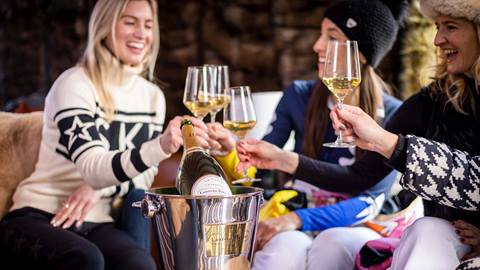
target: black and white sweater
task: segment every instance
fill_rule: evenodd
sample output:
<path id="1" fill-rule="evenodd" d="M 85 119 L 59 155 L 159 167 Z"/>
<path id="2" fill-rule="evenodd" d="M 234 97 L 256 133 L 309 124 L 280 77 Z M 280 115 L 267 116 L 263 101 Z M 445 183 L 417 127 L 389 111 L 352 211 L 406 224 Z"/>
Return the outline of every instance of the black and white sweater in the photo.
<path id="1" fill-rule="evenodd" d="M 115 103 L 115 114 L 111 123 L 105 122 L 103 109 L 99 105 L 99 98 L 91 81 L 82 68 L 74 67 L 62 73 L 55 82 L 46 98 L 42 136 L 38 162 L 32 175 L 20 183 L 14 195 L 12 210 L 24 207 L 33 207 L 52 213 L 56 213 L 68 196 L 80 186 L 84 181 L 96 189 L 102 189 L 103 197 L 87 215 L 85 220 L 91 222 L 107 222 L 112 220 L 110 204 L 113 196 L 124 194 L 130 187 L 149 188 L 157 172 L 158 163 L 169 156 L 161 149 L 158 137 L 163 128 L 165 113 L 165 97 L 158 87 L 137 74 L 137 70 L 133 68 L 124 71 L 122 85 L 107 85 Z"/>
<path id="2" fill-rule="evenodd" d="M 406 151 L 406 158 L 403 158 L 405 173 L 400 185 L 427 200 L 434 201 L 446 206 L 468 210 L 480 210 L 480 156 L 471 156 L 466 152 L 451 148 L 445 144 L 419 137 L 413 136 L 406 136 L 406 141 L 398 145 L 404 145 L 403 149 L 398 149 L 398 151 Z"/>

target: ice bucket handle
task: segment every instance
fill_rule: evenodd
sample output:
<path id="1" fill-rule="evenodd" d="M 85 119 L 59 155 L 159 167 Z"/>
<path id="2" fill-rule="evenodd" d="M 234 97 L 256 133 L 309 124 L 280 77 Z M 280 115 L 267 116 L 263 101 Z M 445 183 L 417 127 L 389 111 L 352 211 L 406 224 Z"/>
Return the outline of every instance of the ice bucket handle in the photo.
<path id="1" fill-rule="evenodd" d="M 143 201 L 137 201 L 132 203 L 132 207 L 139 208 L 141 208 L 142 213 L 145 218 L 152 218 L 154 215 L 159 209 L 157 206 L 155 206 L 153 202 L 149 200 L 145 199 L 141 200 Z"/>

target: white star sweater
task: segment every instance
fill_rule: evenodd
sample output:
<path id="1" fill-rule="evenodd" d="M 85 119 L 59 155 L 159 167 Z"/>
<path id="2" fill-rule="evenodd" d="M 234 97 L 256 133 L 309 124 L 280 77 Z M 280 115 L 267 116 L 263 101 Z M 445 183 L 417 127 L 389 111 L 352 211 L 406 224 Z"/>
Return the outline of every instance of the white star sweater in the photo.
<path id="1" fill-rule="evenodd" d="M 125 72 L 123 84 L 107 86 L 114 100 L 115 112 L 112 122 L 108 123 L 104 120 L 104 111 L 99 105 L 99 99 L 92 83 L 82 68 L 74 67 L 62 73 L 55 82 L 46 98 L 42 136 L 38 162 L 32 175 L 20 183 L 14 195 L 12 210 L 24 207 L 32 207 L 56 214 L 62 203 L 85 181 L 96 189 L 102 188 L 103 197 L 87 215 L 85 221 L 92 222 L 107 222 L 113 220 L 110 214 L 112 197 L 125 194 L 130 187 L 149 188 L 157 172 L 158 163 L 169 156 L 161 150 L 158 136 L 162 130 L 165 114 L 165 99 L 161 89 L 135 73 L 133 69 Z"/>

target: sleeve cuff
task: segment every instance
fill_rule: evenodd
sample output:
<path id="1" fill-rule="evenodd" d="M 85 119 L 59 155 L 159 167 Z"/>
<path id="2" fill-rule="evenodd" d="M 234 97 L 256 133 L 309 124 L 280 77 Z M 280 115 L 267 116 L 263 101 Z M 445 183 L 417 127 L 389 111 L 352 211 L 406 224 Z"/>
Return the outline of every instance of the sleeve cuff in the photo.
<path id="1" fill-rule="evenodd" d="M 158 163 L 170 157 L 172 155 L 170 154 L 166 154 L 163 150 L 160 144 L 158 137 L 144 143 L 141 147 L 140 154 L 143 161 L 146 165 L 150 167 L 159 165 L 158 164 Z"/>
<path id="2" fill-rule="evenodd" d="M 386 164 L 395 169 L 403 173 L 405 171 L 406 157 L 407 142 L 407 138 L 401 134 L 399 134 L 398 137 L 398 141 L 396 146 L 393 152 L 391 157 L 387 160 Z"/>

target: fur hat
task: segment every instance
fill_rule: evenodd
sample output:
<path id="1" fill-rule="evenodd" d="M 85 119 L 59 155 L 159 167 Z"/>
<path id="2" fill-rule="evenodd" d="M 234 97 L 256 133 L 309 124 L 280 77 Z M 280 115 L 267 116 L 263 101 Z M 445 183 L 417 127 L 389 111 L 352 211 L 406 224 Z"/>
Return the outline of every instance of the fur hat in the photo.
<path id="1" fill-rule="evenodd" d="M 421 0 L 420 3 L 421 10 L 424 16 L 434 19 L 441 14 L 449 16 L 456 18 L 464 18 L 471 21 L 476 23 L 480 23 L 480 0 Z"/>
<path id="2" fill-rule="evenodd" d="M 336 24 L 344 33 L 349 39 L 358 41 L 359 50 L 365 57 L 368 63 L 376 68 L 380 62 L 387 53 L 392 47 L 396 39 L 397 34 L 407 14 L 409 6 L 407 0 L 341 0 L 336 2 L 326 10 L 324 16 Z"/>

